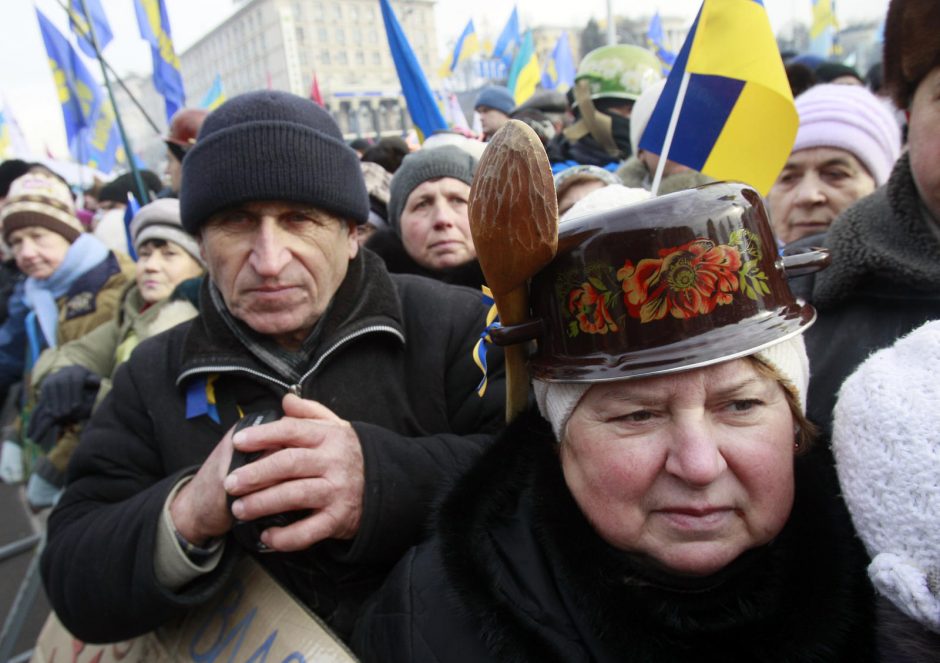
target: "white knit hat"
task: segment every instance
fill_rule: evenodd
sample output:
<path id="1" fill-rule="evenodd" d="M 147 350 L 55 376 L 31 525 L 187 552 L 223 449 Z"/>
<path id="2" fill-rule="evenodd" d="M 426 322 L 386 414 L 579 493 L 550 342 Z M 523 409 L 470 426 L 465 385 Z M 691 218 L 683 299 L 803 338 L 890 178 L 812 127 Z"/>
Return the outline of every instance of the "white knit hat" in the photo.
<path id="1" fill-rule="evenodd" d="M 802 334 L 798 334 L 753 354 L 780 376 L 783 387 L 796 394 L 804 414 L 806 407 L 805 401 L 809 377 L 808 359 Z M 535 379 L 532 384 L 540 412 L 551 424 L 557 440 L 561 440 L 568 421 L 577 405 L 589 388 L 597 384 L 592 382 L 568 383 L 555 382 L 551 383 Z M 630 379 L 639 379 L 641 375 Z"/>
<path id="2" fill-rule="evenodd" d="M 934 632 L 940 633 L 940 380 L 940 321 L 929 322 L 892 345 L 870 356 L 843 384 L 835 407 L 832 445 L 843 494 L 857 532 L 873 559 L 867 571 L 876 589 L 910 617 Z"/>

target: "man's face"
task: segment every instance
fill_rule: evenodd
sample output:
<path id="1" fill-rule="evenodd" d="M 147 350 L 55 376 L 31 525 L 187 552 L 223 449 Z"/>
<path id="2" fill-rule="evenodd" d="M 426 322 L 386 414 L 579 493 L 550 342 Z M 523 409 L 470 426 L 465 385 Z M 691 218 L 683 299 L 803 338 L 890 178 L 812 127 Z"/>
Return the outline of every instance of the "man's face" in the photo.
<path id="1" fill-rule="evenodd" d="M 348 264 L 358 253 L 355 224 L 306 204 L 269 201 L 259 201 L 236 205 L 212 215 L 200 233 L 200 246 L 211 279 L 219 290 L 230 313 L 257 332 L 270 336 L 283 347 L 296 350 L 307 337 L 328 306 L 346 275 Z"/>
<path id="2" fill-rule="evenodd" d="M 492 136 L 509 121 L 510 117 L 501 111 L 485 106 L 479 106 L 474 110 L 479 114 L 481 125 L 483 132 L 486 136 Z"/>
<path id="3" fill-rule="evenodd" d="M 166 156 L 167 160 L 165 172 L 169 178 L 172 191 L 178 194 L 180 190 L 182 174 L 182 165 L 180 160 L 175 156 L 171 150 L 167 149 Z"/>
<path id="4" fill-rule="evenodd" d="M 826 147 L 816 147 L 793 152 L 767 196 L 770 209 L 772 225 L 779 241 L 786 244 L 809 235 L 824 232 L 838 215 L 860 199 L 874 191 L 876 187 L 874 179 L 852 153 L 842 149 Z"/>

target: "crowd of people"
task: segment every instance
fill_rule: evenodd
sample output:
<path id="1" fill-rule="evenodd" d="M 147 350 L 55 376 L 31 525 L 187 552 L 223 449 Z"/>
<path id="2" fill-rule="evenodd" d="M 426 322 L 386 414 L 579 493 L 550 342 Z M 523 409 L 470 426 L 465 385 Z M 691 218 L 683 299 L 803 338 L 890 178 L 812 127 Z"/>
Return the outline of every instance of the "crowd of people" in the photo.
<path id="1" fill-rule="evenodd" d="M 487 85 L 474 100 L 483 135 L 442 131 L 415 150 L 398 137 L 346 142 L 331 114 L 310 100 L 270 89 L 233 97 L 211 112 L 182 108 L 166 134 L 166 183 L 152 172 L 126 173 L 77 193 L 49 166 L 12 160 L 0 164 L 0 225 L 6 251 L 0 294 L 0 380 L 3 433 L 0 479 L 22 485 L 30 508 L 49 511 L 41 577 L 55 614 L 77 639 L 112 643 L 143 635 L 218 597 L 245 556 L 250 556 L 365 661 L 940 661 L 940 388 L 940 104 L 940 7 L 932 0 L 891 0 L 885 23 L 883 62 L 868 78 L 839 63 L 795 57 L 786 62 L 800 123 L 792 152 L 765 198 L 744 183 L 720 182 L 638 146 L 665 84 L 657 56 L 637 45 L 610 45 L 584 55 L 570 96 L 541 93 L 519 107 L 506 87 Z M 495 328 L 485 291 L 495 243 L 475 246 L 470 193 L 484 153 L 505 126 L 522 122 L 534 131 L 552 168 L 555 189 L 535 192 L 559 211 L 558 250 L 549 262 L 526 275 L 530 323 Z M 507 377 L 501 346 L 523 343 L 534 395 L 525 413 L 506 422 Z"/>

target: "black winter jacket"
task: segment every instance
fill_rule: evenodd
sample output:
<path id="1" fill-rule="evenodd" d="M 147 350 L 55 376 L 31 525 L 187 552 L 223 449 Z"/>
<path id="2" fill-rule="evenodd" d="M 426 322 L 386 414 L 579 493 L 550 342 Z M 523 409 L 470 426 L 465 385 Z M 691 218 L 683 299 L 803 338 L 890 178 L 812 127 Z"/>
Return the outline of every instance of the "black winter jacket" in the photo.
<path id="1" fill-rule="evenodd" d="M 513 424 L 445 501 L 436 536 L 407 554 L 365 609 L 353 636 L 353 647 L 366 663 L 482 663 L 487 661 L 548 663 L 625 662 L 860 662 L 871 660 L 874 647 L 871 592 L 865 572 L 866 557 L 835 494 L 835 475 L 812 455 L 798 459 L 796 501 L 788 524 L 773 543 L 742 555 L 726 569 L 711 577 L 685 581 L 641 566 L 636 559 L 606 544 L 589 525 L 565 486 L 550 427 L 532 410 Z"/>
<path id="2" fill-rule="evenodd" d="M 940 318 L 940 241 L 928 221 L 928 213 L 921 203 L 910 170 L 909 157 L 906 153 L 897 162 L 888 183 L 841 214 L 834 222 L 826 235 L 805 238 L 786 247 L 824 246 L 830 249 L 833 263 L 818 274 L 792 279 L 793 293 L 817 307 L 818 319 L 805 335 L 811 370 L 806 415 L 828 433 L 831 429 L 832 412 L 841 383 L 872 353 L 888 346 L 929 320 Z"/>
<path id="3" fill-rule="evenodd" d="M 378 585 L 400 556 L 421 537 L 430 506 L 445 485 L 470 466 L 503 423 L 504 396 L 501 354 L 491 353 L 489 386 L 483 399 L 474 392 L 482 376 L 470 354 L 484 324 L 485 312 L 478 293 L 417 277 L 390 277 L 376 256 L 365 250 L 352 263 L 321 326 L 319 347 L 309 359 L 310 368 L 298 385 L 291 385 L 254 357 L 234 336 L 204 293 L 200 317 L 141 343 L 115 377 L 112 390 L 86 428 L 69 469 L 69 486 L 49 519 L 48 540 L 40 568 L 54 610 L 72 633 L 89 642 L 123 640 L 151 630 L 190 607 L 204 603 L 222 587 L 237 560 L 238 545 L 228 539 L 220 566 L 175 593 L 160 586 L 154 576 L 154 543 L 160 515 L 172 486 L 199 466 L 238 417 L 236 404 L 245 412 L 277 407 L 288 388 L 320 402 L 352 424 L 362 444 L 365 468 L 365 497 L 359 532 L 351 542 L 326 541 L 302 553 L 260 555 L 260 562 L 341 634 L 351 627 L 359 602 Z M 204 415 L 187 419 L 187 387 L 213 372 L 221 424 Z"/>

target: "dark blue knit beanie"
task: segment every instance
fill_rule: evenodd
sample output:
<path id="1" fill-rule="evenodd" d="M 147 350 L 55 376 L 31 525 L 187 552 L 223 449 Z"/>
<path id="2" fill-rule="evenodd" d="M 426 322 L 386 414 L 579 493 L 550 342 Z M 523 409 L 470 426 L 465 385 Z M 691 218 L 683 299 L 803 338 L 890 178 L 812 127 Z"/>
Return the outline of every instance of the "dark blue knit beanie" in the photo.
<path id="1" fill-rule="evenodd" d="M 474 103 L 474 109 L 483 106 L 497 110 L 509 116 L 516 106 L 512 92 L 506 87 L 502 86 L 492 85 L 484 88 L 480 91 Z"/>
<path id="2" fill-rule="evenodd" d="M 207 116 L 199 132 L 197 141 L 184 157 L 180 202 L 182 222 L 187 231 L 195 235 L 213 213 L 235 204 L 265 200 L 305 203 L 361 224 L 367 221 L 369 210 L 368 197 L 356 152 L 346 145 L 338 127 L 328 112 L 309 99 L 278 91 L 250 92 L 234 97 Z"/>

